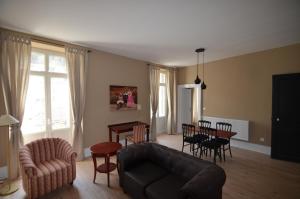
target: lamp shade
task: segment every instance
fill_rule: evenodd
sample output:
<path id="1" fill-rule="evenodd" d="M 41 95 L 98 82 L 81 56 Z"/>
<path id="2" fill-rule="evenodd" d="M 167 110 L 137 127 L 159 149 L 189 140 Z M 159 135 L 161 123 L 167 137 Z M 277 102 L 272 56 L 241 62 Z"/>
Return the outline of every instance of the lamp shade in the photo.
<path id="1" fill-rule="evenodd" d="M 17 119 L 12 116 L 8 114 L 4 115 L 1 115 L 0 118 L 0 126 L 9 126 L 14 124 L 18 124 L 19 122 Z"/>

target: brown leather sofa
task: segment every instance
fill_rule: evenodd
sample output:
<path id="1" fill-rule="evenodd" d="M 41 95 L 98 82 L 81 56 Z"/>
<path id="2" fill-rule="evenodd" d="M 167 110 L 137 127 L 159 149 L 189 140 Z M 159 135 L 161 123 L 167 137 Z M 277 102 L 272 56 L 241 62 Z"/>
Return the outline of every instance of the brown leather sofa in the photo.
<path id="1" fill-rule="evenodd" d="M 127 193 L 134 199 L 209 199 L 222 199 L 222 188 L 225 182 L 226 176 L 224 170 L 218 166 L 210 162 L 202 160 L 176 150 L 154 143 L 145 143 L 143 144 L 136 144 L 128 146 L 128 148 L 120 150 L 118 153 L 118 165 L 120 185 L 123 189 Z"/>

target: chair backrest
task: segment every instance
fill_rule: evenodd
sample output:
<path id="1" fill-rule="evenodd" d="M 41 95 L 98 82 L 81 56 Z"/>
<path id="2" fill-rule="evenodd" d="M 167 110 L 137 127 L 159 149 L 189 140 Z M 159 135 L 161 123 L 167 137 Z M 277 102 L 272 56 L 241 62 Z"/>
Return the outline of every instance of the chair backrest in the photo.
<path id="1" fill-rule="evenodd" d="M 211 122 L 206 120 L 199 120 L 198 123 L 199 128 L 200 127 L 209 128 L 211 127 Z"/>
<path id="2" fill-rule="evenodd" d="M 198 125 L 200 128 L 199 134 L 200 132 L 200 134 L 204 134 L 209 135 L 208 132 L 209 130 L 210 132 L 209 128 L 211 128 L 211 122 L 206 120 L 200 120 L 198 121 Z"/>
<path id="3" fill-rule="evenodd" d="M 35 164 L 39 164 L 56 158 L 58 153 L 57 149 L 58 143 L 60 143 L 61 138 L 46 138 L 42 139 L 39 139 L 31 142 L 25 145 L 27 147 L 28 147 L 32 156 L 33 161 Z"/>
<path id="4" fill-rule="evenodd" d="M 195 135 L 195 126 L 190 124 L 187 124 L 183 123 L 182 125 L 182 129 L 183 137 L 191 137 Z"/>
<path id="5" fill-rule="evenodd" d="M 138 143 L 146 141 L 145 140 L 146 126 L 144 125 L 135 125 L 137 126 L 133 126 L 133 139 L 134 143 Z"/>
<path id="6" fill-rule="evenodd" d="M 231 131 L 232 127 L 233 126 L 229 123 L 223 122 L 217 122 L 216 125 L 216 129 L 218 130 L 227 131 Z"/>

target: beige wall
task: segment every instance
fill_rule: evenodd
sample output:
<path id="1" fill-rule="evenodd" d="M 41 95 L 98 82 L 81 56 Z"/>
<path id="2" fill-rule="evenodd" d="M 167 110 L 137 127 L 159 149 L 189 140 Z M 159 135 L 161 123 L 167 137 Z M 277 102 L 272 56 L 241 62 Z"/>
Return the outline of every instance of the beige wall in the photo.
<path id="1" fill-rule="evenodd" d="M 93 50 L 89 55 L 89 62 L 87 83 L 86 106 L 86 110 L 84 116 L 84 147 L 87 147 L 98 142 L 108 141 L 108 130 L 107 125 L 117 123 L 138 120 L 150 123 L 149 92 L 150 94 L 148 68 L 145 62 L 139 61 L 132 59 L 103 52 Z M 109 85 L 117 85 L 138 86 L 138 103 L 142 105 L 142 110 L 132 111 L 109 111 Z"/>
<path id="2" fill-rule="evenodd" d="M 290 46 L 239 56 L 212 62 L 205 64 L 205 81 L 207 88 L 204 92 L 204 106 L 206 109 L 203 115 L 247 120 L 250 120 L 250 142 L 267 145 L 270 145 L 271 140 L 272 83 L 272 75 L 276 74 L 293 73 L 300 72 L 300 44 Z M 196 66 L 179 68 L 178 75 L 178 84 L 193 83 L 196 75 Z M 258 141 L 262 136 L 265 140 L 264 142 Z"/>
<path id="3" fill-rule="evenodd" d="M 106 125 L 116 123 L 138 120 L 150 123 L 149 102 L 149 92 L 150 94 L 148 68 L 145 62 L 94 50 L 89 55 L 89 62 L 87 79 L 86 110 L 84 116 L 84 147 L 88 147 L 91 145 L 99 142 L 108 141 L 108 129 Z M 135 111 L 109 111 L 109 85 L 119 85 L 138 86 L 138 103 L 141 104 L 142 109 Z M 7 134 L 2 132 L 8 129 L 0 127 L 0 167 L 4 165 L 6 157 L 5 154 Z M 0 89 L 0 114 L 3 114 L 5 110 L 2 93 L 2 89 Z"/>

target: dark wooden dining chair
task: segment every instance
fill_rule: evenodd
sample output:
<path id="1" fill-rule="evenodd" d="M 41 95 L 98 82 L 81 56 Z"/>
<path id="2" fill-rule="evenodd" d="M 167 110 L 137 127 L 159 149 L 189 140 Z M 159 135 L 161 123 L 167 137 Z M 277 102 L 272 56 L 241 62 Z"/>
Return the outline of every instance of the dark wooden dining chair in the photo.
<path id="1" fill-rule="evenodd" d="M 197 144 L 198 146 L 196 150 L 196 155 L 197 155 L 199 148 L 201 151 L 201 146 L 202 142 L 207 140 L 209 139 L 209 135 L 207 133 L 207 129 L 210 128 L 211 128 L 211 122 L 206 120 L 199 120 L 198 122 L 198 126 L 199 128 L 195 135 L 196 136 L 194 136 L 197 141 Z M 201 152 L 200 155 L 201 157 Z"/>
<path id="2" fill-rule="evenodd" d="M 187 124 L 183 123 L 182 126 L 183 141 L 182 148 L 182 153 L 183 151 L 185 146 L 190 146 L 190 151 L 191 153 L 192 151 L 194 156 L 194 149 L 195 149 L 194 147 L 197 142 L 197 141 L 194 136 L 195 136 L 195 126 L 190 124 Z"/>
<path id="3" fill-rule="evenodd" d="M 232 156 L 232 155 L 230 143 L 230 137 L 222 137 L 221 135 L 218 135 L 217 139 L 216 137 L 216 140 L 219 144 L 220 142 L 222 149 L 224 162 L 226 160 L 225 157 L 225 151 L 228 150 L 229 150 L 231 158 Z M 224 122 L 217 122 L 216 125 L 217 132 L 218 130 L 223 131 L 231 132 L 232 128 L 232 124 Z M 228 146 L 226 149 L 227 144 Z"/>
<path id="4" fill-rule="evenodd" d="M 211 158 L 211 151 L 213 151 L 213 158 L 214 164 L 216 161 L 216 156 L 218 156 L 221 162 L 222 158 L 221 147 L 221 144 L 218 142 L 217 142 L 215 138 L 216 136 L 217 131 L 215 129 L 207 128 L 203 130 L 207 132 L 205 133 L 209 135 L 209 138 L 201 143 L 200 152 L 200 159 L 204 153 L 207 158 L 208 150 Z"/>

